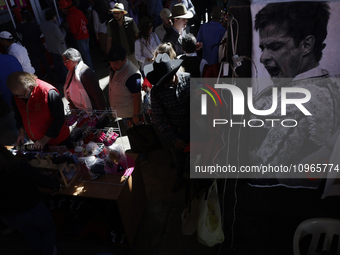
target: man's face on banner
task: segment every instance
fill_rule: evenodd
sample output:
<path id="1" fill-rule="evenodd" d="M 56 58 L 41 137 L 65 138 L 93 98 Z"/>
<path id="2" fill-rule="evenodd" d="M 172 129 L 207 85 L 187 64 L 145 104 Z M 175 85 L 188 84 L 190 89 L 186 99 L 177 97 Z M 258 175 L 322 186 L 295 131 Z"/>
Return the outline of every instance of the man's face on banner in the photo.
<path id="1" fill-rule="evenodd" d="M 303 56 L 301 47 L 302 43 L 297 47 L 295 46 L 293 38 L 287 35 L 286 31 L 284 28 L 284 26 L 278 27 L 274 25 L 269 25 L 265 27 L 260 29 L 260 40 L 259 45 L 262 51 L 260 61 L 265 67 L 272 78 L 294 78 L 300 71 Z"/>

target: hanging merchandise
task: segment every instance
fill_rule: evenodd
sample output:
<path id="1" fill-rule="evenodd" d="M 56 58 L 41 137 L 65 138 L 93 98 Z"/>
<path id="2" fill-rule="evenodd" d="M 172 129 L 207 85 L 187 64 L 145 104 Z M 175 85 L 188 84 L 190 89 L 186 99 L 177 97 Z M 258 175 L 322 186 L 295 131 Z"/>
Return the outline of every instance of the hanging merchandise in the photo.
<path id="1" fill-rule="evenodd" d="M 72 131 L 70 135 L 72 142 L 77 143 L 82 141 L 86 144 L 92 141 L 105 144 L 105 146 L 109 146 L 113 144 L 119 135 L 117 132 L 119 131 L 119 128 L 112 128 L 110 132 L 104 133 L 107 125 L 112 121 L 112 117 L 117 115 L 110 109 L 102 111 L 96 110 L 88 112 L 83 110 L 73 109 L 69 109 L 66 118 L 66 126 L 72 126 Z M 112 133 L 112 130 L 117 131 Z"/>
<path id="2" fill-rule="evenodd" d="M 222 229 L 221 214 L 219 202 L 218 198 L 217 183 L 215 180 L 206 193 L 201 199 L 199 206 L 199 215 L 197 227 L 197 231 L 198 241 L 203 244 L 207 246 L 211 247 L 215 245 L 224 241 L 224 234 Z"/>
<path id="3" fill-rule="evenodd" d="M 97 125 L 99 117 L 98 119 L 98 116 L 94 113 L 90 116 L 89 123 L 88 121 L 87 126 L 91 127 L 95 127 Z"/>
<path id="4" fill-rule="evenodd" d="M 70 126 L 71 126 L 75 123 L 77 122 L 78 117 L 76 113 L 77 112 L 73 112 L 67 116 L 66 119 L 66 123 L 65 125 L 69 127 Z"/>

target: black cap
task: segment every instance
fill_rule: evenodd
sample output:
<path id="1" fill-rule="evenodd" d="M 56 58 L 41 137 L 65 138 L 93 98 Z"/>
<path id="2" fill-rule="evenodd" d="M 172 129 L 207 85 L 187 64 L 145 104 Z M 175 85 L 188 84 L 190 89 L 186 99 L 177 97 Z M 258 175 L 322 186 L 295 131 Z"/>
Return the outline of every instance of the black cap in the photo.
<path id="1" fill-rule="evenodd" d="M 108 60 L 109 61 L 113 61 L 124 60 L 126 56 L 126 52 L 125 48 L 119 45 L 114 45 L 116 46 L 112 46 L 109 52 L 106 56 Z"/>

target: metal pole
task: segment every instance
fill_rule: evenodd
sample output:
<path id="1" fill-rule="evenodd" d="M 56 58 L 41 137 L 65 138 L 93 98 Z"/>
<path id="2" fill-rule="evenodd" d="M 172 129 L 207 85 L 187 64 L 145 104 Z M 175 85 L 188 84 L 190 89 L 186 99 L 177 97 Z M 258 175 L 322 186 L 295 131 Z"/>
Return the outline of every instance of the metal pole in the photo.
<path id="1" fill-rule="evenodd" d="M 15 21 L 14 20 L 12 15 L 11 10 L 7 2 L 7 0 L 5 0 L 6 5 L 9 12 L 9 14 L 11 18 L 14 28 L 16 29 Z"/>

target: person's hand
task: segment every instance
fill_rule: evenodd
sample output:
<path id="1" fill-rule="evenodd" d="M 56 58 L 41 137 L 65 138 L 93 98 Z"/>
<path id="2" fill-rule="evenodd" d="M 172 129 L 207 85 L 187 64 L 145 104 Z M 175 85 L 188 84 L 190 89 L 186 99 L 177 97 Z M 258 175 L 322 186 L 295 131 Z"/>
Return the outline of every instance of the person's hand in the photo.
<path id="1" fill-rule="evenodd" d="M 196 45 L 196 51 L 200 50 L 203 46 L 203 43 L 202 42 L 198 42 Z"/>
<path id="2" fill-rule="evenodd" d="M 22 128 L 19 129 L 19 134 L 17 138 L 17 142 L 16 140 L 17 145 L 21 145 L 24 144 L 25 140 L 25 130 Z"/>
<path id="3" fill-rule="evenodd" d="M 99 36 L 97 32 L 96 34 L 96 40 L 98 41 L 99 40 Z"/>
<path id="4" fill-rule="evenodd" d="M 176 139 L 175 143 L 174 144 L 174 145 L 178 150 L 183 151 L 184 151 L 187 146 L 187 142 L 186 144 L 183 140 L 179 139 Z"/>
<path id="5" fill-rule="evenodd" d="M 34 143 L 33 148 L 35 150 L 43 150 L 45 146 L 47 143 L 51 138 L 50 138 L 46 136 L 44 136 L 44 137 L 38 140 Z"/>

